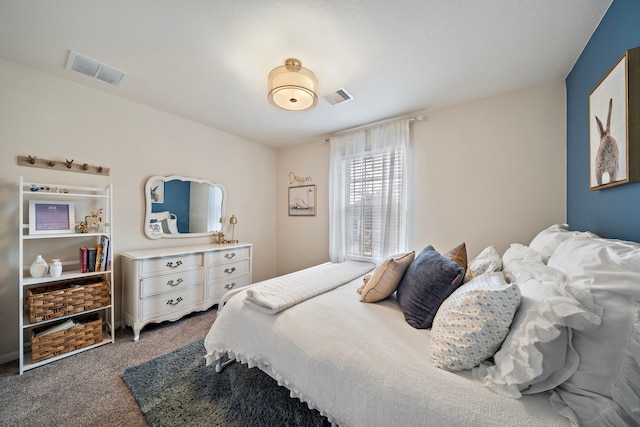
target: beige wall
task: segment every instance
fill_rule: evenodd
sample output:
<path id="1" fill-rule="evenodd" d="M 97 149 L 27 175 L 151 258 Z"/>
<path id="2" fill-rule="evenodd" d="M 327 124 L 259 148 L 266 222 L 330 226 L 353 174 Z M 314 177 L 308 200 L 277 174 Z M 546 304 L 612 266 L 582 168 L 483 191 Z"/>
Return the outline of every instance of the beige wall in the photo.
<path id="1" fill-rule="evenodd" d="M 102 185 L 112 182 L 114 190 L 114 240 L 116 252 L 137 249 L 211 242 L 211 238 L 149 240 L 143 233 L 142 224 L 144 215 L 143 190 L 146 179 L 153 175 L 186 175 L 205 178 L 224 185 L 228 195 L 227 215 L 235 214 L 238 219 L 235 238 L 254 243 L 254 280 L 262 280 L 276 275 L 276 180 L 277 150 L 150 108 L 0 59 L 0 144 L 1 148 L 0 166 L 0 362 L 17 357 L 18 339 L 18 184 L 20 175 L 30 181 L 85 185 Z M 32 155 L 48 159 L 73 159 L 77 162 L 110 167 L 110 177 L 17 166 L 18 155 Z M 120 312 L 120 284 L 118 280 L 116 287 L 116 319 Z M 115 256 L 114 265 L 119 266 L 119 257 Z"/>
<path id="2" fill-rule="evenodd" d="M 329 257 L 328 177 L 329 159 L 329 145 L 322 140 L 279 150 L 278 155 L 277 190 L 277 224 L 278 236 L 277 243 L 278 263 L 277 270 L 280 275 L 328 261 Z M 316 216 L 300 217 L 296 216 L 288 217 L 288 187 L 299 185 L 316 185 L 317 209 Z M 291 175 L 299 176 L 304 182 L 291 182 Z"/>
<path id="3" fill-rule="evenodd" d="M 415 159 L 419 166 L 415 171 L 414 183 L 416 187 L 413 214 L 413 247 L 420 248 L 430 243 L 438 250 L 445 251 L 462 241 L 466 242 L 469 255 L 475 257 L 486 245 L 494 244 L 501 254 L 514 242 L 528 244 L 538 231 L 554 223 L 565 221 L 566 193 L 566 110 L 564 81 L 558 81 L 541 86 L 488 98 L 428 114 L 426 120 L 414 125 Z"/>
<path id="4" fill-rule="evenodd" d="M 410 247 L 418 251 L 429 243 L 442 253 L 464 240 L 470 257 L 475 257 L 486 245 L 495 245 L 501 254 L 513 242 L 528 243 L 539 230 L 553 223 L 565 222 L 566 118 L 564 81 L 557 81 L 536 87 L 487 98 L 431 112 L 412 124 L 412 138 L 415 166 L 410 211 Z M 328 238 L 329 226 L 327 208 L 329 145 L 320 141 L 278 151 L 278 273 L 282 274 L 328 260 Z M 311 176 L 317 187 L 319 211 L 317 217 L 288 217 L 286 209 L 289 170 L 301 176 Z"/>

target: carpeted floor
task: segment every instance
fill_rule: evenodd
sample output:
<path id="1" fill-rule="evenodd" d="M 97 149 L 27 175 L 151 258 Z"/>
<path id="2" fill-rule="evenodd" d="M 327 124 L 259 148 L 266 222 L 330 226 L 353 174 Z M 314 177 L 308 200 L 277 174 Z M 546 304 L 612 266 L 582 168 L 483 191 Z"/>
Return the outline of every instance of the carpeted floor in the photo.
<path id="1" fill-rule="evenodd" d="M 117 329 L 115 343 L 102 346 L 37 368 L 20 375 L 17 361 L 0 365 L 0 426 L 51 427 L 112 427 L 116 426 L 137 427 L 147 427 L 145 419 L 123 379 L 123 372 L 129 366 L 136 365 L 179 348 L 205 336 L 215 319 L 216 311 L 215 307 L 207 311 L 191 314 L 178 321 L 147 325 L 143 330 L 139 342 L 134 342 L 131 328 Z"/>
<path id="2" fill-rule="evenodd" d="M 282 426 L 324 426 L 331 425 L 319 413 L 298 400 L 290 398 L 287 388 L 278 386 L 276 381 L 258 369 L 237 363 L 230 365 L 221 373 L 216 373 L 214 369 L 205 369 L 203 340 L 197 340 L 189 345 L 125 370 L 123 377 L 139 405 L 146 420 L 151 427 L 193 426 L 263 427 Z"/>

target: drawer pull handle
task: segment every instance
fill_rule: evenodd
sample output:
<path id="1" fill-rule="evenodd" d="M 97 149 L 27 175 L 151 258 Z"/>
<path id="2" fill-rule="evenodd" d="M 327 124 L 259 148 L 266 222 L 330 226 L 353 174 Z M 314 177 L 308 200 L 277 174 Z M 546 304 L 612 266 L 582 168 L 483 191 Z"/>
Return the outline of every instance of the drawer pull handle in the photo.
<path id="1" fill-rule="evenodd" d="M 171 268 L 176 268 L 183 264 L 181 260 L 178 260 L 175 264 L 171 261 L 167 262 L 166 267 Z"/>
<path id="2" fill-rule="evenodd" d="M 166 304 L 174 306 L 181 302 L 183 300 L 182 297 L 178 297 L 174 303 L 174 300 L 172 299 L 168 300 Z"/>
<path id="3" fill-rule="evenodd" d="M 229 290 L 235 287 L 237 283 L 233 282 L 230 284 L 226 284 L 224 287 Z"/>
<path id="4" fill-rule="evenodd" d="M 178 285 L 182 283 L 183 281 L 183 279 L 182 278 L 178 278 L 175 282 L 173 279 L 168 281 L 167 284 L 168 286 L 172 286 L 173 287 Z"/>
<path id="5" fill-rule="evenodd" d="M 236 268 L 234 267 L 230 268 L 232 269 L 226 268 L 224 271 L 225 273 L 230 274 L 234 273 L 236 270 Z"/>
<path id="6" fill-rule="evenodd" d="M 228 254 L 230 253 L 224 255 L 225 258 L 230 259 L 234 258 L 236 256 L 235 252 L 231 252 L 233 253 Z"/>

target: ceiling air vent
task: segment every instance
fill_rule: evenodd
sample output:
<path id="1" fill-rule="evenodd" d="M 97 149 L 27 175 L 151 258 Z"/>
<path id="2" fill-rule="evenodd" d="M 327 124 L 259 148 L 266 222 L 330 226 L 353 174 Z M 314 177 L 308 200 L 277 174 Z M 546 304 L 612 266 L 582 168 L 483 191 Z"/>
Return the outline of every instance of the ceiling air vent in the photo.
<path id="1" fill-rule="evenodd" d="M 323 97 L 329 104 L 334 105 L 340 104 L 354 99 L 353 95 L 347 91 L 344 87 L 342 87 L 328 94 Z"/>
<path id="2" fill-rule="evenodd" d="M 66 66 L 67 69 L 83 74 L 90 77 L 104 82 L 113 86 L 120 86 L 127 74 L 125 72 L 92 59 L 70 50 Z"/>

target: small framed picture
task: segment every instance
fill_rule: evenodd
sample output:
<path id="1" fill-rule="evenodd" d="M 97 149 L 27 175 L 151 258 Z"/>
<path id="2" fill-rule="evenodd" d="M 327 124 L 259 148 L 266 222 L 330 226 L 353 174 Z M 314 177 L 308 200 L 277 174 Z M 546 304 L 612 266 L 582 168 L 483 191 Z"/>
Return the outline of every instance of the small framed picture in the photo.
<path id="1" fill-rule="evenodd" d="M 75 228 L 74 202 L 66 201 L 45 201 L 29 200 L 29 234 L 75 233 Z"/>
<path id="2" fill-rule="evenodd" d="M 304 185 L 306 186 L 289 187 L 289 191 L 288 206 L 289 216 L 316 216 L 316 185 Z"/>

